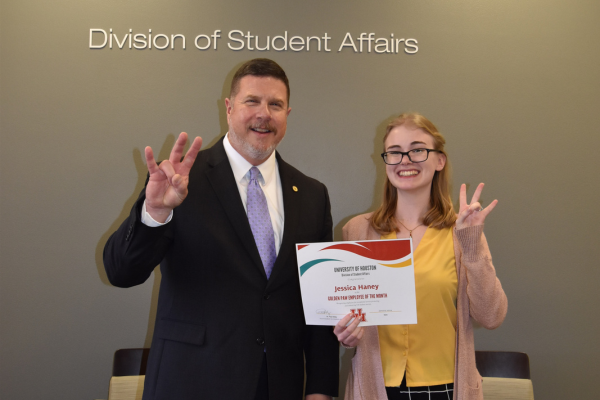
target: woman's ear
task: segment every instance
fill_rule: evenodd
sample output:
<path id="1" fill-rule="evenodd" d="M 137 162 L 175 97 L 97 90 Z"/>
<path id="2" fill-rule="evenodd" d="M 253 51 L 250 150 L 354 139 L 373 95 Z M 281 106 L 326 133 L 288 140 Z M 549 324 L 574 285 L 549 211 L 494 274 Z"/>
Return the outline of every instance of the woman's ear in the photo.
<path id="1" fill-rule="evenodd" d="M 437 153 L 438 157 L 438 161 L 436 167 L 436 171 L 440 171 L 444 169 L 446 162 L 447 159 L 445 154 L 441 153 Z"/>

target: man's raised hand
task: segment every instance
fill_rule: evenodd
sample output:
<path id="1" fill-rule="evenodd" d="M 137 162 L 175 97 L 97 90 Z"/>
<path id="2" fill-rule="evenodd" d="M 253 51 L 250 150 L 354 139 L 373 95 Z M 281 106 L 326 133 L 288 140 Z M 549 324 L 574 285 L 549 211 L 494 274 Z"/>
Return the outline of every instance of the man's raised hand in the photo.
<path id="1" fill-rule="evenodd" d="M 187 139 L 187 133 L 182 132 L 176 141 L 170 154 L 169 159 L 162 162 L 158 165 L 154 159 L 153 151 L 149 146 L 145 148 L 145 156 L 148 169 L 150 175 L 148 183 L 146 186 L 146 210 L 153 219 L 158 222 L 165 222 L 173 209 L 181 204 L 188 194 L 189 173 L 192 166 L 202 145 L 202 138 L 196 137 L 192 143 L 183 160 L 181 159 Z"/>

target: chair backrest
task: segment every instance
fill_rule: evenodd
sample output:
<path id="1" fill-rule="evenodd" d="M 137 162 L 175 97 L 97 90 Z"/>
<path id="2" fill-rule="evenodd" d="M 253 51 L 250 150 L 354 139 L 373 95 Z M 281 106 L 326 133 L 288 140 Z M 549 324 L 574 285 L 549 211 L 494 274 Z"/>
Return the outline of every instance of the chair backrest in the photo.
<path id="1" fill-rule="evenodd" d="M 518 352 L 496 351 L 476 351 L 476 365 L 478 370 L 482 377 L 512 378 L 525 379 L 530 379 L 529 357 L 526 353 Z"/>
<path id="2" fill-rule="evenodd" d="M 110 381 L 109 389 L 108 400 L 141 400 L 144 386 L 147 361 L 149 352 L 149 348 L 136 348 L 134 349 L 121 349 L 116 351 L 114 356 L 112 377 Z"/>
<path id="3" fill-rule="evenodd" d="M 121 349 L 116 351 L 114 356 L 112 376 L 128 376 L 145 375 L 149 352 L 150 348 L 132 348 L 130 349 Z"/>
<path id="4" fill-rule="evenodd" d="M 483 396 L 485 400 L 533 400 L 533 389 L 530 377 L 529 358 L 526 353 L 497 351 L 476 351 L 476 365 L 479 372 L 483 378 Z"/>

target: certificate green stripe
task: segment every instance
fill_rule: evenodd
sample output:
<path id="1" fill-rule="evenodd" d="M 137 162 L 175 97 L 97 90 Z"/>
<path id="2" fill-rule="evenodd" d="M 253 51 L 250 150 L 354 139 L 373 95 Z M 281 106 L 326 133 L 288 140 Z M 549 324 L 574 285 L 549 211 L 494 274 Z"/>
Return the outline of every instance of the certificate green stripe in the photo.
<path id="1" fill-rule="evenodd" d="M 313 260 L 306 263 L 301 266 L 300 267 L 300 274 L 301 276 L 310 268 L 320 263 L 330 261 L 336 261 L 340 262 L 342 260 L 332 259 L 316 259 L 318 260 Z"/>

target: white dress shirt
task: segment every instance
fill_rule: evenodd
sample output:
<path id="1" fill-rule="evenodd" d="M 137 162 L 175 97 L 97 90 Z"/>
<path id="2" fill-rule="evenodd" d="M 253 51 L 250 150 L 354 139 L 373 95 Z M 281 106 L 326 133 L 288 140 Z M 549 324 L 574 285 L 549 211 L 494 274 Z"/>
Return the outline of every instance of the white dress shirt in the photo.
<path id="1" fill-rule="evenodd" d="M 261 174 L 259 182 L 267 200 L 268 207 L 274 232 L 275 244 L 277 255 L 279 252 L 283 235 L 284 223 L 284 209 L 283 202 L 282 187 L 275 155 L 274 151 L 269 158 L 263 163 L 257 166 Z M 223 141 L 224 148 L 231 166 L 245 211 L 247 212 L 247 188 L 249 183 L 250 169 L 254 166 L 234 149 L 229 140 L 227 134 Z M 146 211 L 145 201 L 142 210 L 141 222 L 148 226 L 153 227 L 164 225 L 172 220 L 173 210 L 164 223 L 160 223 L 154 220 Z"/>

